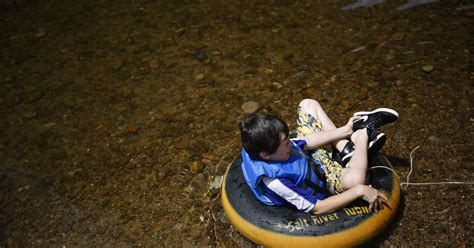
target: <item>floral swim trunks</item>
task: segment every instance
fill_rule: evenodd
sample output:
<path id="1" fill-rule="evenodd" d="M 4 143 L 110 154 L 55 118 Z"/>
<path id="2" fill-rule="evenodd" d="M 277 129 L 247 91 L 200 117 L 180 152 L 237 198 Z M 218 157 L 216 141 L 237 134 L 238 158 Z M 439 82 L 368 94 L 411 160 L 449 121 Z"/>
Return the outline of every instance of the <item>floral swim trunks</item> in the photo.
<path id="1" fill-rule="evenodd" d="M 330 144 L 325 146 L 319 147 L 311 151 L 310 155 L 321 167 L 325 173 L 326 177 L 327 188 L 331 194 L 338 194 L 343 192 L 342 186 L 340 182 L 340 178 L 342 173 L 343 167 L 336 161 L 332 157 L 332 148 Z M 299 107 L 298 112 L 297 126 L 291 133 L 296 135 L 299 139 L 311 133 L 319 132 L 322 130 L 322 126 L 319 120 L 310 114 L 306 112 Z"/>

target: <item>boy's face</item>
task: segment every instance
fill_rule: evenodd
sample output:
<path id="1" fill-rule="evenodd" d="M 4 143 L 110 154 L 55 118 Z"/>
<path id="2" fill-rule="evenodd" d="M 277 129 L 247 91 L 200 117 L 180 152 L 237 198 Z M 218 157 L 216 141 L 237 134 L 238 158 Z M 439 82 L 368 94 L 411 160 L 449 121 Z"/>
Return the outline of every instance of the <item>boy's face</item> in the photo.
<path id="1" fill-rule="evenodd" d="M 289 159 L 292 143 L 288 137 L 286 135 L 282 134 L 281 134 L 281 141 L 279 146 L 275 152 L 271 154 L 268 155 L 268 160 L 273 161 L 285 161 Z"/>

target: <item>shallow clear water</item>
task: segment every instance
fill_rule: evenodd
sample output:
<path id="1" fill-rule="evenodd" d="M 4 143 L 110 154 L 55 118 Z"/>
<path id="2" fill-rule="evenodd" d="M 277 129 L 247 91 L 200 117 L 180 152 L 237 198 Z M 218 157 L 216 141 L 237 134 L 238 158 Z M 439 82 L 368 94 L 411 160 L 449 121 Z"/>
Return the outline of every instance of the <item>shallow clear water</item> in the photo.
<path id="1" fill-rule="evenodd" d="M 394 108 L 400 113 L 400 122 L 382 128 L 389 138 L 382 152 L 390 158 L 403 180 L 408 172 L 410 150 L 419 145 L 414 158 L 415 170 L 409 180 L 416 182 L 449 181 L 472 181 L 473 117 L 473 14 L 470 1 L 440 1 L 402 10 L 397 9 L 410 1 L 390 1 L 347 11 L 340 9 L 356 1 L 167 1 L 81 1 L 77 2 L 25 1 L 1 10 L 2 32 L 0 39 L 0 85 L 2 92 L 0 99 L 0 244 L 35 246 L 205 246 L 255 246 L 233 229 L 221 208 L 219 190 L 209 187 L 225 170 L 241 147 L 237 124 L 245 115 L 240 106 L 249 101 L 258 102 L 260 111 L 278 114 L 293 125 L 298 102 L 307 97 L 318 99 L 337 124 L 343 125 L 353 112 L 382 106 Z M 472 243 L 472 186 L 411 186 L 405 191 L 400 216 L 374 244 L 378 246 L 468 246 Z"/>

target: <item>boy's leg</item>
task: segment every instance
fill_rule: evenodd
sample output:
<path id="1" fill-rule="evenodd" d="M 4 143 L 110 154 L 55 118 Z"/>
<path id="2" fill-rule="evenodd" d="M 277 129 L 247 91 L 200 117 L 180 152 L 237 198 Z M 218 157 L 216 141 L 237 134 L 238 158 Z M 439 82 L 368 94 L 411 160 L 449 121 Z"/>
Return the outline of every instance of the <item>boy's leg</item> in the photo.
<path id="1" fill-rule="evenodd" d="M 368 135 L 366 129 L 362 129 L 355 132 L 351 137 L 351 138 L 355 145 L 355 149 L 351 159 L 345 168 L 343 169 L 340 180 L 342 188 L 345 190 L 349 189 L 359 184 L 364 184 L 367 173 L 368 160 L 367 153 Z"/>
<path id="2" fill-rule="evenodd" d="M 312 115 L 313 116 L 317 119 L 318 119 L 321 124 L 322 128 L 322 130 L 332 130 L 337 128 L 334 124 L 317 101 L 313 99 L 305 99 L 300 102 L 299 107 L 305 112 Z M 347 143 L 348 141 L 345 139 L 337 141 L 336 141 L 331 144 L 339 151 L 342 151 Z"/>
<path id="3" fill-rule="evenodd" d="M 295 131 L 298 136 L 299 137 L 324 130 L 331 130 L 337 128 L 330 119 L 317 101 L 310 99 L 305 99 L 299 103 L 297 125 Z M 316 149 L 312 152 L 311 157 L 320 164 L 326 176 L 327 189 L 333 194 L 343 193 L 344 189 L 341 183 L 341 179 L 343 168 L 339 163 L 333 160 L 330 151 L 330 149 Z M 348 143 L 347 139 L 345 142 L 334 142 L 337 143 Z"/>

